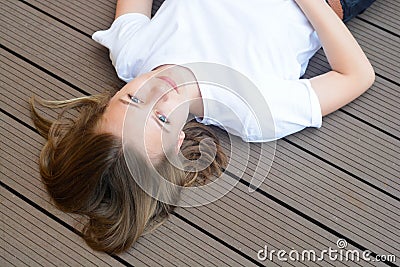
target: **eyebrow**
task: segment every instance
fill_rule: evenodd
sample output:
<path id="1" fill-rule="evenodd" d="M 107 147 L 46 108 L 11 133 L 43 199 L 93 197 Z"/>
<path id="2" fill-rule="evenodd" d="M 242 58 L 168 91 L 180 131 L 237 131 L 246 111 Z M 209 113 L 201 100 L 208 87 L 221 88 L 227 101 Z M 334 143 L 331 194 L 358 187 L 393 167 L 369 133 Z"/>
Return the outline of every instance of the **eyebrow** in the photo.
<path id="1" fill-rule="evenodd" d="M 151 117 L 153 118 L 160 127 L 160 128 L 168 133 L 170 133 L 170 131 L 164 127 L 164 126 L 158 119 L 154 114 Z M 137 105 L 125 100 L 121 98 L 118 99 L 118 100 L 125 105 L 136 107 L 138 107 Z"/>

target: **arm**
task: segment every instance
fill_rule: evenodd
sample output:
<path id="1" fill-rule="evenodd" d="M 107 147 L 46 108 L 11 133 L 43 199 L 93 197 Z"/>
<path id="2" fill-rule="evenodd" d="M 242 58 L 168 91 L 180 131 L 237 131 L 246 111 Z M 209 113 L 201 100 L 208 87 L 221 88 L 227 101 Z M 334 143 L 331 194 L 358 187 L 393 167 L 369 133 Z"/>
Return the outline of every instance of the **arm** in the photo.
<path id="1" fill-rule="evenodd" d="M 310 79 L 311 84 L 317 95 L 320 103 L 322 115 L 324 116 L 334 111 L 347 104 L 359 96 L 364 92 L 373 84 L 375 77 L 374 71 L 366 56 L 348 29 L 324 0 L 295 0 L 302 10 L 316 31 L 318 35 L 332 70 L 326 73 Z"/>
<path id="2" fill-rule="evenodd" d="M 124 14 L 129 13 L 141 13 L 145 15 L 150 18 L 151 16 L 152 2 L 154 1 L 150 0 L 117 0 L 115 19 Z"/>

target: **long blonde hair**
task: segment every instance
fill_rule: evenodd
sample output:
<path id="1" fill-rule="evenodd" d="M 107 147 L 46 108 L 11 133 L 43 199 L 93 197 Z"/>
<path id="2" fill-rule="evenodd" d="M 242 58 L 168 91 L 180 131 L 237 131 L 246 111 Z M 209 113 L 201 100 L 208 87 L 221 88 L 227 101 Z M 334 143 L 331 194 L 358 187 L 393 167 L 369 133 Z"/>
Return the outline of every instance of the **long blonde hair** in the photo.
<path id="1" fill-rule="evenodd" d="M 145 193 L 133 178 L 146 179 L 152 175 L 152 169 L 142 157 L 131 148 L 130 166 L 137 166 L 134 170 L 128 169 L 123 151 L 121 138 L 108 133 L 102 133 L 97 130 L 101 118 L 111 97 L 110 93 L 105 93 L 62 101 L 49 101 L 32 98 L 30 102 L 32 120 L 40 133 L 47 140 L 40 154 L 39 165 L 41 178 L 47 191 L 57 208 L 63 211 L 83 215 L 87 220 L 83 229 L 83 237 L 87 244 L 95 250 L 111 253 L 120 253 L 126 250 L 144 233 L 149 232 L 164 222 L 175 206 L 163 203 Z M 207 168 L 200 172 L 185 172 L 175 167 L 165 158 L 154 166 L 158 173 L 173 183 L 182 186 L 189 186 L 195 183 L 204 184 L 211 175 L 220 175 L 227 162 L 226 157 L 222 151 L 217 138 L 209 128 L 196 122 L 188 122 L 183 129 L 186 136 L 180 151 L 189 160 L 194 161 L 200 157 L 202 153 L 213 155 L 215 152 L 202 149 L 200 154 L 199 145 L 202 139 L 207 138 L 214 140 L 215 146 L 210 146 L 210 150 L 217 148 L 217 153 L 212 163 Z M 56 120 L 50 121 L 39 114 L 36 104 L 53 109 L 62 109 Z M 179 191 L 168 192 L 170 199 L 176 202 L 179 198 Z"/>

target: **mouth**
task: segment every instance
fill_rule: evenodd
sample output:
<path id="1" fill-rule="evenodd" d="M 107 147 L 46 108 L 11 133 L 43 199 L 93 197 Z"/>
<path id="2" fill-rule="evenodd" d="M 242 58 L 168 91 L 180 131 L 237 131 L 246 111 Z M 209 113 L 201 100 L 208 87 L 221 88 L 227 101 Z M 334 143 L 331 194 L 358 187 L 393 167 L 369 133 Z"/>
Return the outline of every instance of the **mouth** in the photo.
<path id="1" fill-rule="evenodd" d="M 158 76 L 160 77 L 156 77 L 166 82 L 178 93 L 179 93 L 178 88 L 175 82 L 170 78 L 166 76 Z"/>

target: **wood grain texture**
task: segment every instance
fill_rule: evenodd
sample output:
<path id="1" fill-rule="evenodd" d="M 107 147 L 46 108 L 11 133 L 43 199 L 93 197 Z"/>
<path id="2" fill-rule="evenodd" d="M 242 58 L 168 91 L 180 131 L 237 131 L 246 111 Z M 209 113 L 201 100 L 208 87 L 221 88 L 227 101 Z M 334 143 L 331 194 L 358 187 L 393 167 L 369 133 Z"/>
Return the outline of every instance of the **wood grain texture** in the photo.
<path id="1" fill-rule="evenodd" d="M 399 3 L 395 0 L 378 0 L 363 14 L 349 23 L 349 27 L 373 64 L 377 74 L 376 82 L 365 94 L 340 110 L 324 118 L 322 129 L 307 129 L 278 141 L 271 169 L 269 160 L 260 158 L 260 144 L 250 144 L 250 154 L 246 152 L 246 147 L 237 137 L 229 141 L 224 132 L 216 130 L 228 155 L 231 142 L 237 148 L 230 158 L 231 169 L 245 174 L 232 190 L 216 202 L 197 208 L 178 208 L 168 221 L 151 235 L 144 236 L 128 252 L 116 257 L 91 251 L 73 230 L 82 228 L 79 217 L 63 213 L 55 209 L 40 182 L 37 165 L 38 155 L 44 141 L 32 128 L 27 101 L 32 94 L 45 99 L 65 99 L 119 88 L 124 84 L 117 77 L 108 57 L 108 51 L 89 38 L 94 31 L 108 28 L 113 21 L 115 1 L 101 0 L 74 1 L 14 0 L 0 2 L 0 66 L 1 70 L 0 89 L 0 137 L 1 141 L 0 162 L 0 180 L 2 184 L 0 198 L 0 266 L 137 266 L 388 266 L 381 262 L 333 262 L 326 258 L 323 262 L 262 262 L 257 260 L 257 252 L 265 245 L 272 249 L 313 249 L 318 252 L 329 247 L 336 247 L 335 243 L 340 236 L 350 240 L 348 249 L 366 248 L 377 254 L 395 254 L 399 259 L 400 219 L 399 198 L 400 192 L 400 166 L 399 162 L 400 140 L 400 71 Z M 330 69 L 322 50 L 312 58 L 305 77 L 312 77 Z M 247 184 L 254 176 L 266 180 L 256 192 L 249 193 Z M 153 1 L 153 15 L 164 1 Z M 51 119 L 57 115 L 54 111 L 43 110 Z M 230 179 L 239 179 L 232 173 Z M 209 195 L 218 193 L 210 190 Z M 224 190 L 223 186 L 214 190 Z"/>

